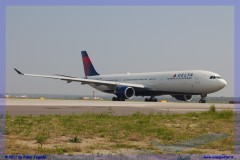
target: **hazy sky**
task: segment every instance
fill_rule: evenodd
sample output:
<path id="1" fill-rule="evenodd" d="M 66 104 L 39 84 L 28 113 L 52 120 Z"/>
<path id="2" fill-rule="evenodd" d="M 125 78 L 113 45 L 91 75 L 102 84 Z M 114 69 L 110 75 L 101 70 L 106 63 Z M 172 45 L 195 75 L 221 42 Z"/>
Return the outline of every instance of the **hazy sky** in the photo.
<path id="1" fill-rule="evenodd" d="M 65 6 L 48 6 L 30 6 L 26 7 L 20 6 L 8 6 L 6 16 L 6 48 L 7 66 L 6 70 L 7 76 L 7 93 L 40 93 L 74 95 L 92 94 L 93 88 L 75 82 L 68 84 L 64 81 L 32 77 L 23 77 L 16 74 L 13 69 L 15 67 L 26 73 L 45 74 L 49 75 L 58 74 L 62 74 L 79 77 L 84 76 L 81 54 L 81 50 L 87 50 L 90 57 L 97 71 L 101 74 L 105 74 L 143 72 L 151 72 L 200 69 L 212 71 L 218 73 L 227 81 L 228 85 L 222 90 L 210 95 L 213 96 L 234 96 L 234 11 L 233 7 L 213 6 L 189 6 L 185 7 L 181 6 L 145 6 Z M 105 94 L 97 91 L 97 95 Z"/>

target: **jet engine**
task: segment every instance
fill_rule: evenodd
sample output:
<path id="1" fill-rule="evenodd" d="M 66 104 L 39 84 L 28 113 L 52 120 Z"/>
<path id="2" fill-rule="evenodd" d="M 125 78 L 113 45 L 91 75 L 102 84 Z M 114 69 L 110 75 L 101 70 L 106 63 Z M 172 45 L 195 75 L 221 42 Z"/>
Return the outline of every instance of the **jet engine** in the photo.
<path id="1" fill-rule="evenodd" d="M 117 86 L 114 93 L 117 97 L 122 97 L 126 99 L 130 99 L 135 95 L 135 91 L 134 88 L 127 86 Z"/>
<path id="2" fill-rule="evenodd" d="M 177 99 L 177 100 L 186 101 L 191 101 L 192 97 L 192 95 L 174 95 L 173 97 Z"/>

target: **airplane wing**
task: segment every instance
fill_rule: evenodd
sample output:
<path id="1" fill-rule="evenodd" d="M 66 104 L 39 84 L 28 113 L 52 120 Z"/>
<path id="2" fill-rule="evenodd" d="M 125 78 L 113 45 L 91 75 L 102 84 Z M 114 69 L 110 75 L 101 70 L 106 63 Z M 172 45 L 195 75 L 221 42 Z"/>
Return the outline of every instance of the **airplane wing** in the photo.
<path id="1" fill-rule="evenodd" d="M 78 78 L 62 75 L 53 76 L 47 75 L 43 75 L 29 74 L 25 74 L 21 72 L 15 68 L 13 69 L 20 75 L 36 77 L 41 77 L 46 78 L 57 79 L 67 81 L 67 83 L 74 82 L 82 82 L 84 84 L 95 84 L 102 85 L 117 86 L 119 85 L 132 87 L 137 88 L 145 88 L 144 85 L 140 84 L 125 83 L 110 81 L 97 80 L 89 79 Z"/>

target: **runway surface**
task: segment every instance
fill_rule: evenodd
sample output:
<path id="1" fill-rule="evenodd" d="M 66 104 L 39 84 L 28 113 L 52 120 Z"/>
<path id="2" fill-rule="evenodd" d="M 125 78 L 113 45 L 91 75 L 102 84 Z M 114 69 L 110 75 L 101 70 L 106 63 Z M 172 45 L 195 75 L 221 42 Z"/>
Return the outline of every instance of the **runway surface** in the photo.
<path id="1" fill-rule="evenodd" d="M 138 111 L 147 114 L 152 112 L 155 113 L 161 112 L 162 113 L 179 113 L 196 112 L 200 112 L 209 110 L 210 106 L 214 105 L 210 103 L 202 104 L 204 103 L 181 103 L 165 102 L 167 103 L 161 102 L 148 102 L 128 101 L 122 102 L 102 101 L 80 100 L 55 100 L 25 99 L 6 99 L 6 109 L 9 114 L 14 116 L 17 115 L 25 115 L 56 114 L 80 114 L 88 112 L 102 113 L 111 112 L 115 115 L 130 115 Z M 215 104 L 216 110 L 234 109 L 234 104 Z"/>

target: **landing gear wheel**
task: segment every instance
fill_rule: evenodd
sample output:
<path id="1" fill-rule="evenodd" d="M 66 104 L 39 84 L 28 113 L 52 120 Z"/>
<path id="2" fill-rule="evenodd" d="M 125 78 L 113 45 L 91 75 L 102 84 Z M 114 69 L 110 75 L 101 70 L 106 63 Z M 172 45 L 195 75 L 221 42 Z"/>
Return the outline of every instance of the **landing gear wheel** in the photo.
<path id="1" fill-rule="evenodd" d="M 118 98 L 114 97 L 113 96 L 112 101 L 117 101 L 117 99 Z"/>
<path id="2" fill-rule="evenodd" d="M 199 100 L 199 103 L 206 103 L 206 100 Z"/>
<path id="3" fill-rule="evenodd" d="M 145 98 L 145 102 L 157 102 L 157 99 L 152 97 L 148 98 Z"/>
<path id="4" fill-rule="evenodd" d="M 121 101 L 125 101 L 125 98 L 121 98 L 120 97 Z"/>
<path id="5" fill-rule="evenodd" d="M 125 98 L 124 97 L 113 97 L 113 99 L 115 99 L 115 101 L 125 101 Z M 113 101 L 114 101 L 114 100 Z"/>

